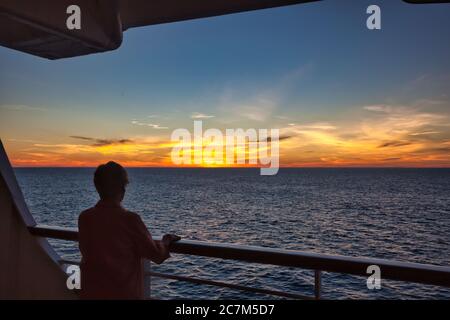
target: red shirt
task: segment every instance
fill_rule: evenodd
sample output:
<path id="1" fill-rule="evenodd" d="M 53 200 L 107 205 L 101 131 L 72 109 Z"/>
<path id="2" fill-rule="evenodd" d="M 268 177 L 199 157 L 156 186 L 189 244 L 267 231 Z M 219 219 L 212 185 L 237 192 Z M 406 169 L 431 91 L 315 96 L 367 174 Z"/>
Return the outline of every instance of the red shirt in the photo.
<path id="1" fill-rule="evenodd" d="M 139 215 L 126 210 L 118 204 L 101 200 L 94 207 L 84 211 L 80 214 L 78 223 L 79 231 L 79 247 L 82 255 L 81 266 L 81 299 L 143 299 L 143 269 L 142 258 L 146 258 L 160 263 L 169 256 L 168 251 L 163 248 L 161 243 L 154 241 Z"/>

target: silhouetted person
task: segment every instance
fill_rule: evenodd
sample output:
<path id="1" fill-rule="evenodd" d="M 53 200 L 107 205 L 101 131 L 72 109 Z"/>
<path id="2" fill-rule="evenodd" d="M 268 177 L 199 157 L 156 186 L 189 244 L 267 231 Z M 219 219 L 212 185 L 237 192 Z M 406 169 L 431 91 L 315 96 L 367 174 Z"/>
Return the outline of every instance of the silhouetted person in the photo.
<path id="1" fill-rule="evenodd" d="M 179 240 L 179 237 L 168 234 L 163 237 L 162 241 L 155 241 L 138 215 L 123 208 L 121 204 L 125 194 L 125 189 L 128 182 L 127 172 L 122 166 L 114 162 L 109 162 L 98 167 L 94 175 L 94 183 L 101 200 L 94 207 L 84 211 L 80 214 L 78 223 L 79 229 L 79 245 L 82 256 L 81 267 L 81 298 L 86 299 L 143 299 L 143 268 L 142 259 L 145 258 L 159 264 L 169 258 L 169 247 L 172 242 Z"/>

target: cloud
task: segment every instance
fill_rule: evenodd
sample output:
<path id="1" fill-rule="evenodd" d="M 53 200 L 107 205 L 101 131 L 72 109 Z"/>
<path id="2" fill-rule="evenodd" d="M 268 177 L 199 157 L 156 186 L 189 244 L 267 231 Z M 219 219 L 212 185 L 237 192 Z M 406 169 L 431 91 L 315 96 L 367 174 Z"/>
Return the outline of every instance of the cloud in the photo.
<path id="1" fill-rule="evenodd" d="M 250 105 L 243 105 L 239 107 L 239 108 L 241 116 L 246 118 L 250 120 L 261 122 L 266 120 L 268 117 L 268 110 L 270 109 L 264 106 Z"/>
<path id="2" fill-rule="evenodd" d="M 447 103 L 448 101 L 441 99 L 419 99 L 421 100 L 417 100 L 414 104 L 415 107 L 426 107 L 443 105 Z"/>
<path id="3" fill-rule="evenodd" d="M 333 130 L 337 129 L 337 127 L 327 122 L 317 122 L 313 123 L 305 124 L 301 125 L 297 125 L 297 128 L 300 129 L 304 129 L 323 130 Z M 291 125 L 295 126 L 295 124 L 289 124 L 289 125 L 293 126 Z"/>
<path id="4" fill-rule="evenodd" d="M 391 106 L 387 105 L 379 104 L 381 105 L 372 105 L 364 106 L 363 109 L 374 112 L 388 113 L 392 111 L 392 110 Z"/>
<path id="5" fill-rule="evenodd" d="M 30 106 L 26 105 L 1 105 L 0 108 L 3 109 L 15 111 L 35 112 L 43 112 L 47 111 L 47 109 L 39 107 Z"/>
<path id="6" fill-rule="evenodd" d="M 406 141 L 388 141 L 379 145 L 378 148 L 393 147 L 398 147 L 410 145 L 412 144 L 412 142 Z"/>
<path id="7" fill-rule="evenodd" d="M 295 136 L 289 135 L 280 135 L 278 141 L 282 141 L 290 139 L 294 137 Z M 271 142 L 272 140 L 270 136 L 269 136 L 265 139 L 267 140 L 258 140 L 258 142 Z"/>
<path id="8" fill-rule="evenodd" d="M 168 127 L 161 126 L 158 124 L 153 124 L 149 123 L 146 125 L 154 129 L 168 129 Z"/>
<path id="9" fill-rule="evenodd" d="M 82 136 L 70 136 L 70 138 L 95 142 L 91 145 L 97 147 L 113 145 L 134 143 L 133 142 L 133 140 L 129 139 L 104 139 L 94 138 Z"/>
<path id="10" fill-rule="evenodd" d="M 149 127 L 155 129 L 168 129 L 168 127 L 162 126 L 158 124 L 142 122 L 135 119 L 134 119 L 130 122 L 134 125 L 140 126 L 144 126 Z"/>
<path id="11" fill-rule="evenodd" d="M 310 123 L 297 124 L 295 123 L 288 123 L 286 127 L 280 129 L 281 136 L 286 136 L 290 138 L 296 136 L 300 136 L 312 138 L 313 137 L 324 137 L 328 136 L 331 137 L 337 134 L 330 132 L 335 130 L 339 128 L 331 123 L 325 122 L 312 122 Z"/>
<path id="12" fill-rule="evenodd" d="M 31 146 L 13 151 L 11 155 L 14 165 L 27 166 L 96 166 L 100 163 L 111 161 L 116 161 L 125 166 L 152 166 L 171 165 L 170 158 L 170 151 L 174 144 L 170 141 L 152 137 L 134 137 L 131 139 L 98 139 L 87 136 L 75 136 L 71 139 L 78 139 L 82 143 L 58 143 L 54 144 L 50 143 L 36 143 Z"/>
<path id="13" fill-rule="evenodd" d="M 70 138 L 78 139 L 83 140 L 89 140 L 87 141 L 95 140 L 94 138 L 82 136 L 70 136 Z"/>
<path id="14" fill-rule="evenodd" d="M 291 137 L 280 144 L 281 162 L 285 164 L 305 166 L 356 166 L 360 165 L 381 166 L 391 165 L 400 166 L 449 166 L 450 127 L 448 113 L 444 110 L 435 110 L 430 107 L 439 103 L 425 103 L 421 99 L 419 103 L 412 103 L 408 106 L 403 105 L 378 104 L 361 106 L 362 110 L 372 111 L 363 114 L 359 117 L 357 113 L 331 122 L 289 123 L 284 127 L 280 129 L 280 134 Z"/>
<path id="15" fill-rule="evenodd" d="M 442 146 L 437 146 L 425 147 L 415 151 L 415 153 L 422 154 L 441 154 L 447 156 L 450 154 L 450 146 L 444 146 L 440 145 Z"/>
<path id="16" fill-rule="evenodd" d="M 413 136 L 419 136 L 426 135 L 437 134 L 441 132 L 435 131 L 425 131 L 423 132 L 419 132 L 411 133 L 408 135 Z"/>
<path id="17" fill-rule="evenodd" d="M 223 109 L 228 112 L 231 111 L 232 115 L 239 118 L 245 118 L 249 120 L 259 122 L 263 122 L 269 119 L 276 107 L 276 99 L 270 97 L 264 96 L 257 96 L 244 103 L 234 103 Z"/>
<path id="18" fill-rule="evenodd" d="M 272 81 L 270 86 L 255 89 L 253 88 L 245 88 L 241 86 L 237 88 L 226 87 L 220 99 L 218 110 L 221 114 L 220 121 L 224 123 L 230 123 L 244 120 L 248 120 L 256 122 L 264 122 L 269 121 L 274 118 L 282 120 L 286 120 L 289 118 L 284 115 L 275 114 L 279 106 L 295 91 L 297 91 L 298 85 L 312 69 L 313 65 L 309 63 L 290 70 L 284 74 L 281 75 Z"/>
<path id="19" fill-rule="evenodd" d="M 288 135 L 280 135 L 279 137 L 279 141 L 281 141 L 289 139 L 293 137 L 294 136 Z"/>
<path id="20" fill-rule="evenodd" d="M 29 139 L 19 139 L 11 138 L 6 140 L 13 142 L 26 143 L 39 143 L 40 141 Z"/>
<path id="21" fill-rule="evenodd" d="M 216 117 L 213 115 L 208 115 L 203 113 L 194 112 L 191 116 L 192 119 L 208 119 Z"/>

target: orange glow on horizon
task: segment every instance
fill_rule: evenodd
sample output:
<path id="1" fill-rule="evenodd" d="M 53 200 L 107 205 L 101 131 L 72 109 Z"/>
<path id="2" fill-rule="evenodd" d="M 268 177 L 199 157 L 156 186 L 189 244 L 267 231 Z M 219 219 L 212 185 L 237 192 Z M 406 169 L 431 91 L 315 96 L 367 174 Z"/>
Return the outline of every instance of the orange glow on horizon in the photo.
<path id="1" fill-rule="evenodd" d="M 342 120 L 336 123 L 319 122 L 301 123 L 292 123 L 280 128 L 279 157 L 280 167 L 450 167 L 450 128 L 447 115 L 414 108 L 387 106 L 367 106 L 361 109 L 365 112 L 360 118 Z M 130 167 L 260 167 L 257 163 L 249 163 L 249 159 L 255 160 L 259 152 L 265 149 L 250 149 L 241 145 L 233 145 L 235 159 L 238 155 L 246 157 L 246 164 L 227 164 L 225 160 L 226 146 L 223 146 L 223 154 L 218 156 L 219 161 L 213 161 L 216 141 L 210 140 L 203 140 L 200 147 L 190 142 L 190 157 L 194 158 L 199 152 L 196 147 L 203 149 L 203 160 L 200 164 L 177 165 L 172 162 L 171 155 L 173 148 L 180 143 L 168 140 L 169 135 L 161 136 L 139 136 L 126 139 L 99 139 L 80 136 L 57 137 L 52 136 L 46 141 L 11 139 L 3 139 L 12 164 L 17 167 L 93 167 L 111 160 Z M 205 158 L 205 153 L 210 155 Z"/>
<path id="2" fill-rule="evenodd" d="M 235 146 L 235 153 L 245 153 L 246 159 L 246 164 L 228 164 L 224 161 L 218 163 L 204 158 L 201 164 L 176 165 L 171 160 L 171 152 L 173 143 L 167 142 L 154 144 L 136 143 L 102 146 L 66 144 L 57 144 L 53 145 L 35 144 L 32 148 L 18 149 L 7 146 L 8 155 L 13 167 L 95 167 L 108 161 L 116 161 L 127 167 L 146 167 L 225 168 L 260 167 L 260 164 L 248 164 L 249 152 Z M 320 144 L 316 141 L 311 145 L 303 145 L 306 143 L 294 139 L 280 142 L 280 167 L 450 167 L 450 155 L 441 153 L 431 154 L 421 154 L 417 156 L 414 152 L 423 148 L 424 144 L 407 145 L 379 151 L 379 142 L 347 142 L 333 141 L 331 137 L 315 135 L 315 139 L 320 139 Z M 444 143 L 450 147 L 450 142 Z"/>

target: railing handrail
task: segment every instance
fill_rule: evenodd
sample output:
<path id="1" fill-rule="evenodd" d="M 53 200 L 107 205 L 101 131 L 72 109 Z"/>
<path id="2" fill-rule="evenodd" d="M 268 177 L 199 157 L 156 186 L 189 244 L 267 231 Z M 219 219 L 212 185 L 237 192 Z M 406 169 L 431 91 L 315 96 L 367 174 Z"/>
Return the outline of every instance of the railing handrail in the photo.
<path id="1" fill-rule="evenodd" d="M 340 256 L 290 250 L 221 243 L 215 243 L 192 240 L 181 240 L 171 245 L 170 252 L 215 258 L 236 260 L 253 263 L 269 264 L 281 266 L 292 267 L 364 276 L 368 276 L 367 267 L 371 265 L 376 265 L 380 267 L 382 279 L 387 279 L 410 282 L 450 287 L 450 267 L 390 260 L 373 258 Z M 78 241 L 78 232 L 76 228 L 68 228 L 38 225 L 29 228 L 30 232 L 36 236 L 73 241 Z"/>

